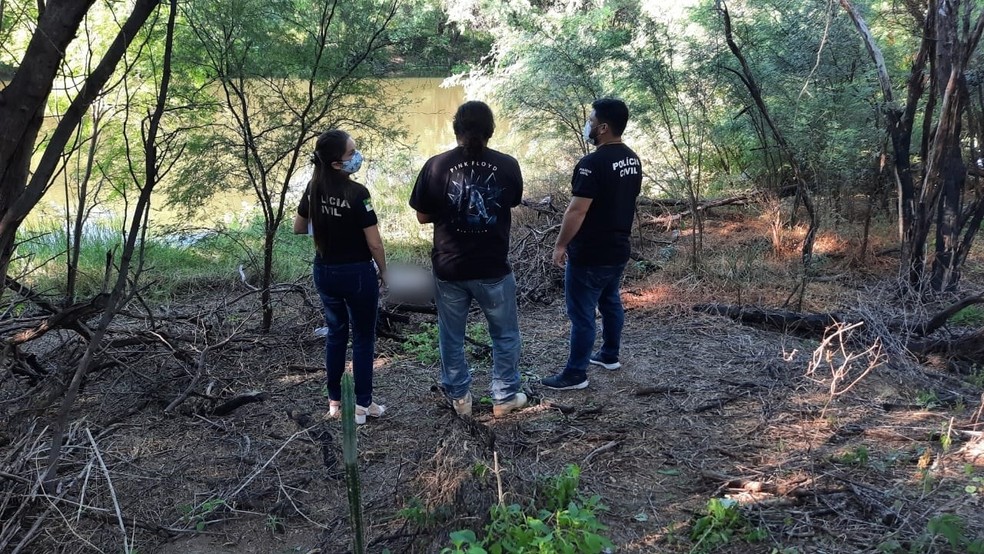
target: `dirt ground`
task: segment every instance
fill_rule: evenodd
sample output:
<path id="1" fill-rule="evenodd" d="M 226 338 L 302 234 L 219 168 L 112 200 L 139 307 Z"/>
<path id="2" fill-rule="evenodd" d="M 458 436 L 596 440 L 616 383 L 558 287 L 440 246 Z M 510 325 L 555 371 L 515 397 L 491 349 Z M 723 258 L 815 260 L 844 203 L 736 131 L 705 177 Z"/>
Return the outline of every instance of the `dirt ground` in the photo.
<path id="1" fill-rule="evenodd" d="M 384 416 L 358 428 L 358 445 L 368 552 L 431 553 L 450 545 L 449 532 L 467 528 L 480 532 L 500 494 L 494 473 L 475 469 L 499 464 L 505 502 L 528 503 L 544 480 L 572 463 L 581 466 L 580 492 L 600 496 L 608 509 L 600 515 L 618 552 L 695 552 L 690 530 L 712 498 L 734 498 L 749 526 L 765 530 L 765 539 L 750 544 L 738 536 L 710 551 L 740 553 L 962 552 L 972 539 L 984 539 L 983 487 L 970 489 L 984 473 L 982 390 L 946 368 L 893 356 L 891 343 L 840 368 L 845 354 L 860 354 L 875 341 L 834 342 L 820 352 L 821 341 L 747 326 L 692 310 L 699 302 L 735 303 L 740 293 L 751 303 L 779 306 L 790 288 L 752 275 L 746 283 L 708 291 L 682 268 L 632 269 L 623 288 L 627 314 L 621 370 L 591 369 L 586 390 L 559 392 L 537 387 L 537 380 L 561 368 L 566 359 L 568 326 L 561 301 L 521 307 L 522 373 L 533 405 L 508 417 L 494 418 L 489 405 L 477 404 L 474 418 L 459 418 L 435 390 L 438 370 L 408 355 L 400 341 L 380 339 L 374 396 L 389 408 Z M 341 422 L 323 419 L 323 344 L 312 332 L 318 323 L 318 310 L 290 294 L 284 295 L 277 327 L 266 337 L 249 333 L 206 352 L 255 315 L 245 303 L 205 307 L 175 306 L 162 320 L 168 330 L 155 344 L 116 345 L 112 363 L 91 374 L 77 405 L 60 472 L 61 487 L 43 492 L 31 484 L 43 465 L 50 433 L 42 400 L 44 387 L 32 389 L 4 376 L 0 449 L 1 518 L 0 551 L 11 551 L 27 536 L 22 552 L 121 552 L 128 546 L 141 553 L 349 553 L 352 535 L 341 461 Z M 881 275 L 861 276 L 833 262 L 826 274 L 835 277 L 813 287 L 804 309 L 835 311 L 884 302 L 891 294 Z M 943 513 L 957 516 L 964 530 L 953 547 L 926 527 Z M 219 417 L 212 410 L 219 401 L 253 391 L 263 398 Z M 488 359 L 475 358 L 473 392 L 478 397 L 488 389 Z M 206 362 L 191 396 L 168 414 L 164 410 L 189 387 L 199 358 Z M 417 314 L 395 331 L 405 335 L 434 320 L 432 315 Z M 977 269 L 966 273 L 964 291 L 982 289 Z M 716 232 L 747 224 L 726 220 L 713 223 Z M 28 408 L 15 399 L 28 393 L 38 397 Z M 831 240 L 829 258 L 848 245 Z M 177 351 L 204 355 L 183 360 Z"/>

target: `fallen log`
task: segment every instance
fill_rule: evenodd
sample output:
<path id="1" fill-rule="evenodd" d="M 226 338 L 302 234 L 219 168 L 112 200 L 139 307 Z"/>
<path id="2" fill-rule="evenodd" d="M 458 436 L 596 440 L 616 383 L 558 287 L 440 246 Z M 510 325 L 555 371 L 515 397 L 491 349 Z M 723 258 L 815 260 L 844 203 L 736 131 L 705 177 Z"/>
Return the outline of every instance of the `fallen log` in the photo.
<path id="1" fill-rule="evenodd" d="M 910 340 L 906 345 L 907 349 L 914 354 L 922 356 L 933 354 L 940 354 L 950 358 L 957 358 L 970 361 L 984 361 L 984 329 L 978 330 L 955 338 L 943 339 L 918 339 Z"/>
<path id="2" fill-rule="evenodd" d="M 700 202 L 696 209 L 697 212 L 703 212 L 713 208 L 731 205 L 736 205 L 741 206 L 756 203 L 755 194 L 747 194 L 728 198 Z M 677 213 L 647 218 L 639 222 L 640 226 L 644 227 L 661 225 L 662 226 L 668 226 L 685 217 L 690 217 L 695 211 L 689 208 Z M 689 201 L 685 204 L 689 206 Z"/>
<path id="3" fill-rule="evenodd" d="M 247 404 L 264 401 L 268 399 L 269 395 L 265 392 L 257 391 L 250 392 L 238 395 L 210 410 L 206 410 L 207 413 L 216 416 L 222 416 L 227 415 L 239 408 Z"/>
<path id="4" fill-rule="evenodd" d="M 965 308 L 972 305 L 980 303 L 984 303 L 984 294 L 977 295 L 965 298 L 947 307 L 916 328 L 914 332 L 915 336 L 925 336 L 931 334 L 947 323 L 947 321 Z"/>
<path id="5" fill-rule="evenodd" d="M 784 332 L 804 333 L 811 336 L 822 335 L 827 328 L 842 323 L 844 319 L 841 315 L 828 313 L 806 314 L 784 310 L 769 310 L 753 307 L 716 304 L 698 304 L 693 307 L 694 311 L 715 315 L 728 317 L 743 324 Z"/>
<path id="6" fill-rule="evenodd" d="M 7 341 L 12 345 L 22 344 L 38 338 L 55 329 L 65 328 L 74 330 L 87 339 L 91 338 L 91 333 L 85 325 L 84 320 L 104 310 L 108 305 L 110 294 L 100 293 L 88 301 L 76 304 L 55 313 L 51 315 L 35 327 L 17 333 Z"/>

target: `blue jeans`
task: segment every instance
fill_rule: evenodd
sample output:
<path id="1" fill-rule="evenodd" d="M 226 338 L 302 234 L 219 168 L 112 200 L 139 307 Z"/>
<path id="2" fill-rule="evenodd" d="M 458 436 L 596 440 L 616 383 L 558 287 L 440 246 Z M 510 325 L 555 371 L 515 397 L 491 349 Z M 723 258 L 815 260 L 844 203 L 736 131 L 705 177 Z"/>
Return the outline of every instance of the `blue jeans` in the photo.
<path id="1" fill-rule="evenodd" d="M 376 272 L 371 262 L 329 265 L 316 262 L 313 266 L 314 283 L 323 304 L 327 331 L 325 352 L 328 396 L 330 400 L 341 400 L 341 378 L 345 369 L 346 352 L 350 329 L 352 337 L 352 359 L 356 404 L 366 407 L 372 403 L 374 346 L 379 293 Z"/>
<path id="2" fill-rule="evenodd" d="M 518 322 L 516 295 L 516 283 L 513 273 L 501 278 L 454 281 L 444 281 L 435 277 L 440 349 L 442 366 L 441 381 L 446 394 L 453 399 L 463 398 L 469 392 L 471 377 L 465 356 L 464 343 L 467 316 L 472 300 L 476 300 L 486 317 L 493 350 L 493 360 L 491 393 L 494 404 L 511 401 L 519 390 L 520 380 L 518 366 L 521 343 Z"/>
<path id="3" fill-rule="evenodd" d="M 599 354 L 604 361 L 617 361 L 619 356 L 621 334 L 624 324 L 624 312 L 619 293 L 620 284 L 625 264 L 610 266 L 575 266 L 568 262 L 565 271 L 565 290 L 567 313 L 571 321 L 569 360 L 563 372 L 575 377 L 586 378 L 586 373 L 596 336 L 595 309 L 600 310 L 602 321 L 602 344 Z"/>

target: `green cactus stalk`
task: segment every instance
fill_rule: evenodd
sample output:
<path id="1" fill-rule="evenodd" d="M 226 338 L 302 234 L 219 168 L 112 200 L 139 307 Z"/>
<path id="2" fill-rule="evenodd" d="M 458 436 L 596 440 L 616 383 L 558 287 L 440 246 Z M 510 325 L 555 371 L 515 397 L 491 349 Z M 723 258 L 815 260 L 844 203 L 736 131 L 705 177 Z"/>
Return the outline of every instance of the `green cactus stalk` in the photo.
<path id="1" fill-rule="evenodd" d="M 365 554 L 364 533 L 361 502 L 361 490 L 357 454 L 357 434 L 355 420 L 355 406 L 354 381 L 350 373 L 344 373 L 342 379 L 342 417 L 343 439 L 343 455 L 345 470 L 345 479 L 347 488 L 350 512 L 354 534 L 354 554 Z"/>

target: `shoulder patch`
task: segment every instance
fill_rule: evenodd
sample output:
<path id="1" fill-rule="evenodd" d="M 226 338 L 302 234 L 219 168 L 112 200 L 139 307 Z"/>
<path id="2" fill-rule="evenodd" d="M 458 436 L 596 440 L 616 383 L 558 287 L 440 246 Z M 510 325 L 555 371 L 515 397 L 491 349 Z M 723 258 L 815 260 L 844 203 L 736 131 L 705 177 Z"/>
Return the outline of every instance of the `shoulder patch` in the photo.
<path id="1" fill-rule="evenodd" d="M 374 210 L 370 198 L 366 198 L 364 201 L 364 204 L 366 212 L 373 212 Z"/>

